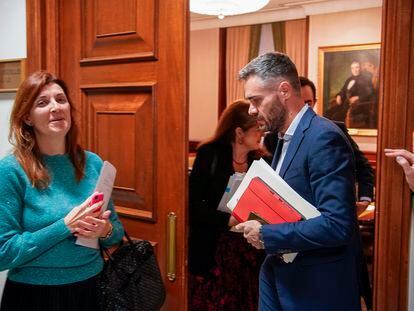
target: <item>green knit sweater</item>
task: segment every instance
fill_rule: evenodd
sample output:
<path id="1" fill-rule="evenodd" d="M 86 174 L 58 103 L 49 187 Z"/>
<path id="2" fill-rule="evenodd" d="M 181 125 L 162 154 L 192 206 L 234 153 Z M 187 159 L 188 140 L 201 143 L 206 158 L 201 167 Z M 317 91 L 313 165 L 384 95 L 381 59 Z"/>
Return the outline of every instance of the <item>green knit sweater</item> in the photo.
<path id="1" fill-rule="evenodd" d="M 74 169 L 68 155 L 44 156 L 43 160 L 51 177 L 51 181 L 47 189 L 39 190 L 33 186 L 21 166 L 13 155 L 7 156 L 0 161 L 0 271 L 9 269 L 8 278 L 13 281 L 32 284 L 53 285 L 72 283 L 87 279 L 99 273 L 103 266 L 103 261 L 98 250 L 81 246 L 75 244 L 75 238 L 64 223 L 64 217 L 76 206 L 81 204 L 87 197 L 93 193 L 102 165 L 102 161 L 97 155 L 90 152 L 86 152 L 85 176 L 79 183 L 76 181 Z M 123 229 L 115 212 L 112 201 L 108 206 L 112 211 L 110 219 L 113 226 L 113 232 L 109 238 L 100 242 L 105 246 L 109 246 L 120 241 L 123 235 Z"/>

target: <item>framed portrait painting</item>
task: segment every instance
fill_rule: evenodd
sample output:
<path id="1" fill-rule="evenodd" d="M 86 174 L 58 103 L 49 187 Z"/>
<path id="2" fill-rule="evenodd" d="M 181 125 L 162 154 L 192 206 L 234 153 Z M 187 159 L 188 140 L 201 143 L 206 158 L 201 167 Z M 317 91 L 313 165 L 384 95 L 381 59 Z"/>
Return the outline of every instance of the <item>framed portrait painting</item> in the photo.
<path id="1" fill-rule="evenodd" d="M 318 87 L 318 111 L 324 116 L 331 120 L 344 122 L 352 135 L 371 136 L 377 136 L 378 102 L 379 78 L 380 50 L 380 43 L 374 43 L 372 44 L 320 47 L 319 48 Z"/>

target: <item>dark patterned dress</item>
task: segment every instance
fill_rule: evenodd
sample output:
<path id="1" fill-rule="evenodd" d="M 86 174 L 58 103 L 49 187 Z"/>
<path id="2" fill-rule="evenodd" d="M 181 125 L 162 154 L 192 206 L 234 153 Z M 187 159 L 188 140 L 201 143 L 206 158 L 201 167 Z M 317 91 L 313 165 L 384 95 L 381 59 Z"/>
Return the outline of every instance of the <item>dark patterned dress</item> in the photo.
<path id="1" fill-rule="evenodd" d="M 210 269 L 209 273 L 205 276 L 200 276 L 190 275 L 190 289 L 189 310 L 210 311 L 215 311 L 224 310 L 229 311 L 234 310 L 243 311 L 258 310 L 258 278 L 260 267 L 265 255 L 264 251 L 256 249 L 247 243 L 243 237 L 242 233 L 228 232 L 223 232 L 220 235 L 215 256 L 216 266 Z"/>
<path id="2" fill-rule="evenodd" d="M 232 145 L 215 142 L 203 145 L 198 149 L 189 180 L 189 270 L 189 310 L 230 310 L 257 310 L 258 294 L 258 277 L 261 264 L 264 258 L 264 251 L 260 251 L 249 245 L 241 233 L 230 232 L 228 225 L 230 214 L 217 210 L 218 205 L 225 190 L 230 176 L 235 173 L 233 166 Z M 248 159 L 249 166 L 254 159 L 251 155 Z"/>

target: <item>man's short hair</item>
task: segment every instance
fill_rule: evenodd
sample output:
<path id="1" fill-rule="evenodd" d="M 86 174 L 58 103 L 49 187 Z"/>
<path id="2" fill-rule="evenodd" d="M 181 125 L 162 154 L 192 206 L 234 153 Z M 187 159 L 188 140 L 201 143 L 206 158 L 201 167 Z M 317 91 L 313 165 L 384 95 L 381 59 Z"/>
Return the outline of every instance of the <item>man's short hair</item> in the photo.
<path id="1" fill-rule="evenodd" d="M 251 76 L 257 76 L 266 82 L 267 80 L 274 79 L 278 80 L 282 78 L 288 81 L 297 94 L 300 94 L 300 86 L 297 69 L 294 63 L 290 59 L 287 55 L 279 52 L 269 52 L 271 53 L 266 53 L 259 56 L 250 61 L 246 66 L 239 71 L 239 80 L 247 80 Z"/>
<path id="2" fill-rule="evenodd" d="M 301 76 L 299 78 L 301 87 L 309 86 L 311 89 L 313 94 L 313 98 L 316 102 L 316 88 L 313 82 L 309 79 L 305 77 Z"/>

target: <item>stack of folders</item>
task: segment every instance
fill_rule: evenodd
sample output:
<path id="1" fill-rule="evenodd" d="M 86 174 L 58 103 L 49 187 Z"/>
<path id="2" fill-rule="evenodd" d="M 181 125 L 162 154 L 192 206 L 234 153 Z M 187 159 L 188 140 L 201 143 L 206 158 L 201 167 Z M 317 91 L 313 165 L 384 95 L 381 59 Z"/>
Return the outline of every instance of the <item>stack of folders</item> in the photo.
<path id="1" fill-rule="evenodd" d="M 232 211 L 232 215 L 240 222 L 254 219 L 264 224 L 278 224 L 288 222 L 295 222 L 320 216 L 320 212 L 311 204 L 304 199 L 296 192 L 262 159 L 253 162 L 240 185 L 226 206 Z M 292 262 L 298 253 L 286 253 L 281 255 L 285 262 Z"/>
<path id="2" fill-rule="evenodd" d="M 234 194 L 241 183 L 246 173 L 241 173 L 237 172 L 230 176 L 225 192 L 224 192 L 222 197 L 217 208 L 217 210 L 231 214 L 232 212 L 227 206 L 228 201 L 229 201 Z"/>

